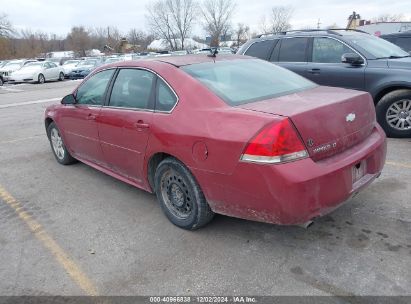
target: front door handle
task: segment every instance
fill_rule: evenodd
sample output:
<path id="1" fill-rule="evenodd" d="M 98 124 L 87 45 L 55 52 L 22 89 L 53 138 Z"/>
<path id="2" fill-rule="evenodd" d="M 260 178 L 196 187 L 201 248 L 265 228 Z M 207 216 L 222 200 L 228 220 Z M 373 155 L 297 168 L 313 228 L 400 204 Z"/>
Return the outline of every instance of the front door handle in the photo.
<path id="1" fill-rule="evenodd" d="M 89 113 L 87 117 L 87 120 L 96 120 L 97 116 L 91 113 Z"/>
<path id="2" fill-rule="evenodd" d="M 143 120 L 139 120 L 139 121 L 135 123 L 135 127 L 139 129 L 148 129 L 150 127 L 149 124 L 146 123 L 145 124 Z"/>
<path id="3" fill-rule="evenodd" d="M 307 70 L 308 73 L 313 74 L 320 74 L 321 70 L 317 68 L 313 68 L 315 69 L 311 69 Z"/>

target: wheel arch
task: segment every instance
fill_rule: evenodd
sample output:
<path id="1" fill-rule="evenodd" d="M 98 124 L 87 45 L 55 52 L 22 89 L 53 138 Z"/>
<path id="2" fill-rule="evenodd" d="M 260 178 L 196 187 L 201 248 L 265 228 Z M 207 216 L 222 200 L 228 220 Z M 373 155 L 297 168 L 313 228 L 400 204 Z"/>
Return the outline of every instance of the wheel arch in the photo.
<path id="1" fill-rule="evenodd" d="M 411 84 L 407 85 L 408 84 L 398 84 L 396 85 L 391 85 L 387 87 L 380 89 L 374 96 L 374 104 L 377 105 L 380 100 L 386 95 L 394 91 L 401 90 L 411 90 Z"/>
<path id="2" fill-rule="evenodd" d="M 46 117 L 44 122 L 45 124 L 45 128 L 47 133 L 48 128 L 53 121 L 54 123 L 54 120 L 50 117 Z M 48 133 L 47 135 L 49 135 Z"/>
<path id="3" fill-rule="evenodd" d="M 147 162 L 146 170 L 146 174 L 149 186 L 151 191 L 153 192 L 155 191 L 154 182 L 154 178 L 156 169 L 160 163 L 160 162 L 169 157 L 173 158 L 177 160 L 183 164 L 188 168 L 188 166 L 182 161 L 177 157 L 169 153 L 165 152 L 157 152 L 152 154 L 149 158 Z"/>

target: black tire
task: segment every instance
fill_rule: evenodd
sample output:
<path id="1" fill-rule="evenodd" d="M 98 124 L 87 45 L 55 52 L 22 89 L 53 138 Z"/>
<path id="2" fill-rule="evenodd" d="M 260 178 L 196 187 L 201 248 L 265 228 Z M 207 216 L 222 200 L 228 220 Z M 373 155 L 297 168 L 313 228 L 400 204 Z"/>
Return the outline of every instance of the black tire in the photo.
<path id="1" fill-rule="evenodd" d="M 377 119 L 379 123 L 386 133 L 388 137 L 398 138 L 402 138 L 411 137 L 411 108 L 407 111 L 400 111 L 398 115 L 404 115 L 400 117 L 406 117 L 408 114 L 408 118 L 405 122 L 404 127 L 397 128 L 391 124 L 397 122 L 394 117 L 390 124 L 390 119 L 388 118 L 390 113 L 396 116 L 391 110 L 395 103 L 400 105 L 407 101 L 411 102 L 411 90 L 402 89 L 404 90 L 397 90 L 389 93 L 383 96 L 376 106 Z"/>
<path id="2" fill-rule="evenodd" d="M 59 130 L 54 122 L 51 122 L 47 129 L 47 134 L 53 154 L 56 158 L 57 162 L 63 165 L 69 165 L 77 162 L 77 160 L 72 157 L 68 151 L 60 135 L 60 131 Z M 57 133 L 60 138 L 61 142 L 59 148 L 60 154 L 55 148 L 53 144 L 53 134 L 57 134 L 54 132 L 58 132 Z"/>
<path id="3" fill-rule="evenodd" d="M 154 179 L 155 185 L 155 190 L 158 200 L 163 211 L 167 217 L 174 225 L 187 230 L 196 230 L 208 224 L 214 218 L 214 213 L 209 206 L 201 189 L 194 177 L 185 165 L 173 158 L 165 158 L 158 166 L 156 170 Z"/>
<path id="4" fill-rule="evenodd" d="M 63 72 L 60 72 L 58 81 L 62 81 L 66 78 L 65 77 Z"/>
<path id="5" fill-rule="evenodd" d="M 39 74 L 38 79 L 38 83 L 41 84 L 45 83 L 45 78 L 43 74 Z"/>
<path id="6" fill-rule="evenodd" d="M 2 77 L 0 77 L 0 86 L 3 86 L 4 82 Z"/>

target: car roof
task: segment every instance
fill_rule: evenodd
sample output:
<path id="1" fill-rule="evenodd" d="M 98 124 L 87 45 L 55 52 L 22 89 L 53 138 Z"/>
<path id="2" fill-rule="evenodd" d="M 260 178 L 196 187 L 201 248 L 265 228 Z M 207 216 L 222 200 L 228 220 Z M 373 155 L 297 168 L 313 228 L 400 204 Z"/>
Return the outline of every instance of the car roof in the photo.
<path id="1" fill-rule="evenodd" d="M 346 29 L 313 29 L 311 30 L 295 30 L 283 32 L 263 34 L 258 36 L 254 39 L 252 39 L 256 41 L 261 40 L 276 39 L 289 37 L 314 36 L 322 36 L 327 35 L 337 37 L 351 36 L 358 35 L 371 35 L 368 33 L 360 30 Z"/>
<path id="2" fill-rule="evenodd" d="M 148 60 L 158 61 L 170 64 L 178 67 L 201 63 L 214 62 L 231 60 L 240 59 L 247 59 L 247 57 L 239 55 L 218 55 L 218 53 L 215 57 L 209 56 L 206 54 L 193 54 L 195 55 L 177 56 L 161 57 L 150 59 Z"/>

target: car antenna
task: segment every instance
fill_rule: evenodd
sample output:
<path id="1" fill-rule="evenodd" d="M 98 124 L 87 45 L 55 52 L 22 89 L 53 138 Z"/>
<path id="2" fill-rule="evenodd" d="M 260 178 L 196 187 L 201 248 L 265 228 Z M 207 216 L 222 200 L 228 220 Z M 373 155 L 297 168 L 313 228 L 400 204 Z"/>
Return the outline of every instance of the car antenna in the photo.
<path id="1" fill-rule="evenodd" d="M 217 58 L 216 57 L 216 56 L 218 53 L 218 51 L 216 47 L 214 50 L 211 50 L 211 54 L 206 55 L 209 57 Z"/>

